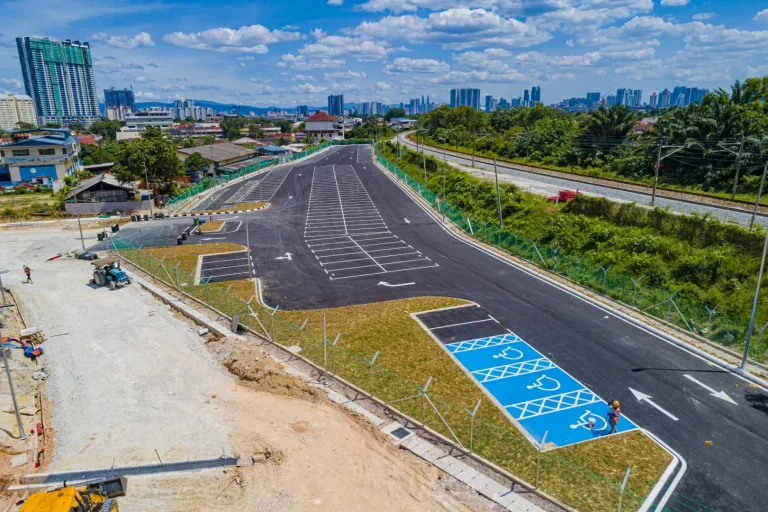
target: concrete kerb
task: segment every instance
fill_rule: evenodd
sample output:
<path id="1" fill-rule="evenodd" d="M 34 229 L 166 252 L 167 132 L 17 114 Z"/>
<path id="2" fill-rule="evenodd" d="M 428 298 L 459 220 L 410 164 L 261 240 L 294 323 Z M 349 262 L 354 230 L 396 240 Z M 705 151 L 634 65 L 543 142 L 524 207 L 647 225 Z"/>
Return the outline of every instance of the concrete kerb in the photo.
<path id="1" fill-rule="evenodd" d="M 599 308 L 619 318 L 652 335 L 717 365 L 735 375 L 768 390 L 768 382 L 751 374 L 743 372 L 739 368 L 646 323 L 608 304 L 519 263 L 508 256 L 500 254 L 466 237 L 458 226 L 447 220 L 447 224 L 455 227 L 461 234 L 457 233 L 442 223 L 440 216 L 434 213 L 429 207 L 425 206 L 410 188 L 402 184 L 393 176 L 391 172 L 374 159 L 374 164 L 429 215 L 448 233 L 453 237 L 466 243 L 485 253 L 551 285 Z M 676 326 L 666 324 L 673 328 L 677 330 Z"/>
<path id="2" fill-rule="evenodd" d="M 261 207 L 255 209 L 251 209 L 235 211 L 228 211 L 206 212 L 205 211 L 184 213 L 180 214 L 171 214 L 167 217 L 204 217 L 209 216 L 237 214 L 254 212 L 266 209 L 270 207 L 272 203 L 268 203 Z"/>
<path id="3" fill-rule="evenodd" d="M 179 211 L 189 210 L 195 205 L 200 203 L 203 199 L 219 190 L 252 178 L 261 174 L 266 171 L 272 170 L 289 165 L 294 165 L 298 162 L 302 162 L 306 159 L 311 158 L 328 150 L 334 147 L 333 144 L 329 146 L 304 157 L 304 158 L 266 167 L 257 171 L 234 179 L 225 183 L 220 184 L 208 190 L 199 193 L 188 200 L 187 204 L 179 208 Z M 172 217 L 183 216 L 183 214 L 171 214 Z M 248 210 L 252 212 L 257 210 Z"/>
<path id="4" fill-rule="evenodd" d="M 446 437 L 405 414 L 334 373 L 328 372 L 333 378 L 326 387 L 347 397 L 350 403 L 365 403 L 384 416 L 398 419 L 410 430 L 421 433 L 422 437 L 447 448 L 450 455 L 460 457 L 466 464 L 502 480 L 510 493 L 514 493 L 523 498 L 528 494 L 533 495 L 558 510 L 573 512 L 577 511 L 553 497 L 535 488 L 522 479 L 491 462 L 469 451 Z M 169 295 L 165 291 L 139 278 L 135 281 L 165 303 L 176 309 L 199 325 L 207 327 L 220 336 L 233 336 L 240 340 L 244 338 Z M 299 371 L 303 371 L 315 383 L 323 382 L 325 370 L 319 365 L 260 334 L 256 331 L 241 325 L 242 329 L 262 340 L 261 348 L 270 347 L 269 353 L 275 357 L 275 353 L 285 356 L 285 360 L 277 359 L 280 363 L 300 366 Z M 228 315 L 184 292 L 186 297 L 222 317 L 229 319 Z M 117 256 L 141 271 L 147 272 L 124 258 Z M 137 278 L 135 272 L 127 271 L 133 280 Z M 175 290 L 173 286 L 159 278 L 163 284 Z M 263 300 L 259 286 L 259 300 Z"/>

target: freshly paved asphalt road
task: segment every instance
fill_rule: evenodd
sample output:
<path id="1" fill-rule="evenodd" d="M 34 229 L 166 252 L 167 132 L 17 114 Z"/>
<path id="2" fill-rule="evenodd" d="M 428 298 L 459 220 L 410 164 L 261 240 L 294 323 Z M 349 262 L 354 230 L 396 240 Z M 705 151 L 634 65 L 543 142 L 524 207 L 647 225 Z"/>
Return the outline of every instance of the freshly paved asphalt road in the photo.
<path id="1" fill-rule="evenodd" d="M 768 465 L 768 395 L 765 391 L 582 300 L 482 252 L 451 236 L 372 162 L 368 146 L 348 146 L 306 165 L 295 165 L 275 195 L 270 209 L 236 217 L 247 220 L 256 275 L 264 280 L 266 301 L 283 309 L 330 307 L 425 295 L 451 296 L 475 301 L 508 328 L 600 396 L 622 401 L 622 412 L 644 429 L 652 432 L 684 458 L 689 467 L 677 491 L 716 511 L 763 511 L 768 500 L 766 477 Z M 308 244 L 318 242 L 317 236 L 304 237 L 310 221 L 307 216 L 314 179 L 326 184 L 332 172 L 346 176 L 349 184 L 356 174 L 360 184 L 338 194 L 366 193 L 376 208 L 387 233 L 372 236 L 396 236 L 438 266 L 393 272 L 360 258 L 373 275 L 333 280 Z M 329 204 L 331 229 L 338 225 L 338 211 L 360 207 L 347 197 L 339 209 Z M 678 419 L 674 420 L 647 402 L 639 402 L 629 388 L 651 396 L 654 403 Z M 222 235 L 232 242 L 245 243 L 245 229 Z M 726 393 L 734 403 L 714 396 L 701 384 Z M 385 287 L 381 282 L 414 285 Z M 327 243 L 340 240 L 330 233 Z M 333 197 L 326 188 L 325 199 Z"/>

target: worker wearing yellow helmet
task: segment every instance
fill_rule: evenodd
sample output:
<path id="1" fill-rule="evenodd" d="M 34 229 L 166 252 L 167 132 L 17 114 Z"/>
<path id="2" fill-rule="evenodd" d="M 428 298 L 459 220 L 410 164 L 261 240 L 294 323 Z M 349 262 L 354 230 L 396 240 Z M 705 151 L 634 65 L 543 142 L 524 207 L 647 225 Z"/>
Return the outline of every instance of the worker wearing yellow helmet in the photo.
<path id="1" fill-rule="evenodd" d="M 611 428 L 609 434 L 615 433 L 617 429 L 617 425 L 620 417 L 620 404 L 618 400 L 613 400 L 609 405 L 608 417 L 610 428 Z"/>

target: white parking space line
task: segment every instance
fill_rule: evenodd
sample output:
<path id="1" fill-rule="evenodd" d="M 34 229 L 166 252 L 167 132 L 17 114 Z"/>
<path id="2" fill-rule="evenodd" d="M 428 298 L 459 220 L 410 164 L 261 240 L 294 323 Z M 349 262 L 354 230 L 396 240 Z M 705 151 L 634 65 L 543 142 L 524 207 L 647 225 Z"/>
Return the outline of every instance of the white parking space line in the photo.
<path id="1" fill-rule="evenodd" d="M 433 330 L 460 326 L 464 325 L 468 325 L 478 323 L 488 322 L 490 321 L 497 322 L 494 318 L 489 316 L 487 319 L 484 319 L 453 324 L 444 325 L 430 328 L 429 330 Z"/>
<path id="2" fill-rule="evenodd" d="M 412 267 L 423 268 L 438 266 L 415 248 L 391 233 L 353 167 L 348 165 L 327 165 L 314 168 L 304 232 L 305 242 L 319 263 L 329 275 L 329 279 L 342 279 L 359 276 L 408 270 Z"/>

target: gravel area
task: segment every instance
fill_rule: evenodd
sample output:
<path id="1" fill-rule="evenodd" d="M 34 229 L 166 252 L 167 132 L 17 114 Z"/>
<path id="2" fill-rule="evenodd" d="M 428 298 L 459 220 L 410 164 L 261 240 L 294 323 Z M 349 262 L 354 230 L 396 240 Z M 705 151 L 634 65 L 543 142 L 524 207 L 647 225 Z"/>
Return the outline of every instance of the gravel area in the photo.
<path id="1" fill-rule="evenodd" d="M 573 181 L 567 179 L 537 174 L 499 166 L 498 170 L 500 174 L 519 179 L 541 186 L 553 186 L 559 190 L 564 188 L 577 189 L 587 194 L 605 197 L 612 200 L 623 202 L 633 202 L 639 205 L 650 205 L 650 195 Z M 707 205 L 697 204 L 666 198 L 657 197 L 656 205 L 663 208 L 669 207 L 672 211 L 685 214 L 697 212 L 703 214 L 707 213 L 723 221 L 745 224 L 749 223 L 752 214 L 739 212 Z M 447 161 L 465 166 L 469 163 L 466 159 L 454 157 L 449 154 L 445 157 Z M 475 161 L 475 168 L 493 171 L 493 165 Z M 427 148 L 425 153 L 442 159 L 444 154 L 440 151 L 431 150 Z M 755 221 L 768 226 L 768 218 L 759 215 Z M 405 143 L 409 148 L 415 150 L 416 146 L 401 136 L 401 143 Z"/>
<path id="2" fill-rule="evenodd" d="M 89 262 L 64 258 L 45 263 L 45 259 L 63 251 L 80 248 L 76 232 L 43 230 L 0 232 L 0 261 L 11 270 L 4 282 L 18 292 L 30 324 L 40 327 L 50 339 L 44 345 L 44 361 L 50 373 L 47 392 L 53 404 L 54 458 L 50 471 L 152 463 L 158 462 L 155 448 L 165 461 L 219 457 L 223 452 L 230 454 L 227 426 L 210 404 L 211 396 L 227 390 L 233 379 L 220 370 L 204 348 L 203 341 L 187 323 L 175 317 L 168 307 L 156 301 L 135 284 L 114 291 L 89 285 L 92 271 Z M 22 263 L 31 266 L 34 284 L 23 284 Z M 94 232 L 85 232 L 90 239 Z"/>

